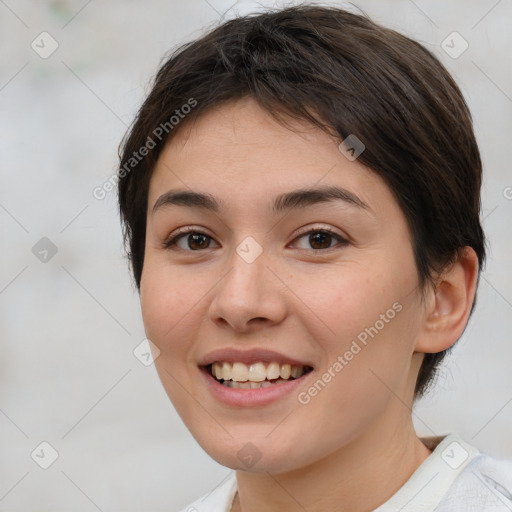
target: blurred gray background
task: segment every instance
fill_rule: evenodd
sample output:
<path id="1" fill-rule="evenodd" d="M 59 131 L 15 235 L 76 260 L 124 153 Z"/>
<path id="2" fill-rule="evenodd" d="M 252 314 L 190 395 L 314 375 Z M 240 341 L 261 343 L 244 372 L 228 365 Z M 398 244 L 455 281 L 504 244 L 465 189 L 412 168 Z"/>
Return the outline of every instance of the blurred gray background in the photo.
<path id="1" fill-rule="evenodd" d="M 167 50 L 198 36 L 218 20 L 285 3 L 224 0 L 163 1 L 79 0 L 32 1 L 0 0 L 0 219 L 2 243 L 0 273 L 0 511 L 176 511 L 217 485 L 230 470 L 217 464 L 203 452 L 181 422 L 161 386 L 153 365 L 147 366 L 133 352 L 145 337 L 137 298 L 123 253 L 115 192 L 98 201 L 92 193 L 115 173 L 118 144 L 149 89 L 149 83 Z M 470 106 L 484 162 L 483 221 L 489 241 L 489 260 L 480 284 L 477 308 L 462 339 L 446 362 L 434 390 L 414 409 L 414 421 L 420 435 L 439 435 L 454 431 L 489 455 L 512 458 L 512 342 L 512 268 L 510 264 L 512 205 L 512 71 L 510 67 L 512 0 L 453 1 L 359 0 L 352 3 L 336 2 L 355 11 L 360 8 L 377 21 L 419 40 L 440 57 L 459 83 Z"/>

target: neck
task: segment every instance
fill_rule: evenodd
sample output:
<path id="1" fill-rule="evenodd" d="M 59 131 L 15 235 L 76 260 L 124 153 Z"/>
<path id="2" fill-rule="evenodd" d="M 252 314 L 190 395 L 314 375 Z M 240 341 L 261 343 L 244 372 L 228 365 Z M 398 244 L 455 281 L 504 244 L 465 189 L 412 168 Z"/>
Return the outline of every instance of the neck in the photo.
<path id="1" fill-rule="evenodd" d="M 318 512 L 328 510 L 350 512 L 359 512 L 363 510 L 373 510 L 381 505 L 400 489 L 431 453 L 417 436 L 409 416 L 406 426 L 402 423 L 399 428 L 390 429 L 386 432 L 379 421 L 379 428 L 368 429 L 365 433 L 325 458 L 315 462 L 309 466 L 288 472 L 276 474 L 236 471 L 238 491 L 230 512 L 255 512 L 259 511 L 274 512 L 285 510 L 289 512 Z"/>

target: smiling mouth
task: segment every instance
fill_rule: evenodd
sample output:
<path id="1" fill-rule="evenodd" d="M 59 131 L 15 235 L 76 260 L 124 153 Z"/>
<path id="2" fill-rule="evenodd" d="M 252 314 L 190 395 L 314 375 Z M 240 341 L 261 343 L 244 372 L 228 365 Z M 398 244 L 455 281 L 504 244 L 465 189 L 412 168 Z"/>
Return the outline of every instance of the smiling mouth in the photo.
<path id="1" fill-rule="evenodd" d="M 249 365 L 239 362 L 229 363 L 231 362 L 215 362 L 207 366 L 203 367 L 208 374 L 223 386 L 236 389 L 255 389 L 268 387 L 295 380 L 312 371 L 312 367 L 301 365 L 282 364 L 275 362 L 266 363 L 262 362 L 257 362 Z"/>

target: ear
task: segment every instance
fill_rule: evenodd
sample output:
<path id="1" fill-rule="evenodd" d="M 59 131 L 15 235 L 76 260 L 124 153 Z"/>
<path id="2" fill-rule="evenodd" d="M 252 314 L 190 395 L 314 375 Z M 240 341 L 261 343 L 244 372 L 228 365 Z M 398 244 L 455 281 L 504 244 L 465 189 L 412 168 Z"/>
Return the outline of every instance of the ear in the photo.
<path id="1" fill-rule="evenodd" d="M 460 259 L 454 263 L 438 277 L 435 289 L 429 289 L 426 295 L 423 328 L 417 339 L 415 351 L 423 353 L 438 353 L 452 346 L 460 337 L 464 331 L 470 314 L 475 295 L 478 276 L 478 258 L 472 247 L 466 246 Z"/>

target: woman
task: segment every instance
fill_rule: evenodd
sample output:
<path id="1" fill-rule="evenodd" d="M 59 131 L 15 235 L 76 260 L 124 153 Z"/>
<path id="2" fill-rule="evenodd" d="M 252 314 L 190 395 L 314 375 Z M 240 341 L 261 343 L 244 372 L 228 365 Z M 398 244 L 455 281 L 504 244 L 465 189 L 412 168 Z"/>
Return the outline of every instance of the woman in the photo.
<path id="1" fill-rule="evenodd" d="M 479 221 L 481 162 L 468 108 L 457 85 L 437 59 L 417 43 L 362 16 L 334 8 L 304 5 L 231 20 L 174 52 L 159 70 L 153 87 L 123 143 L 119 176 L 120 213 L 147 336 L 151 341 L 160 378 L 176 410 L 202 448 L 219 463 L 235 470 L 221 486 L 190 505 L 187 511 L 397 511 L 512 510 L 512 462 L 491 459 L 454 434 L 419 439 L 410 416 L 414 401 L 426 391 L 441 360 L 463 333 L 475 304 L 477 284 L 485 256 L 485 238 Z"/>

